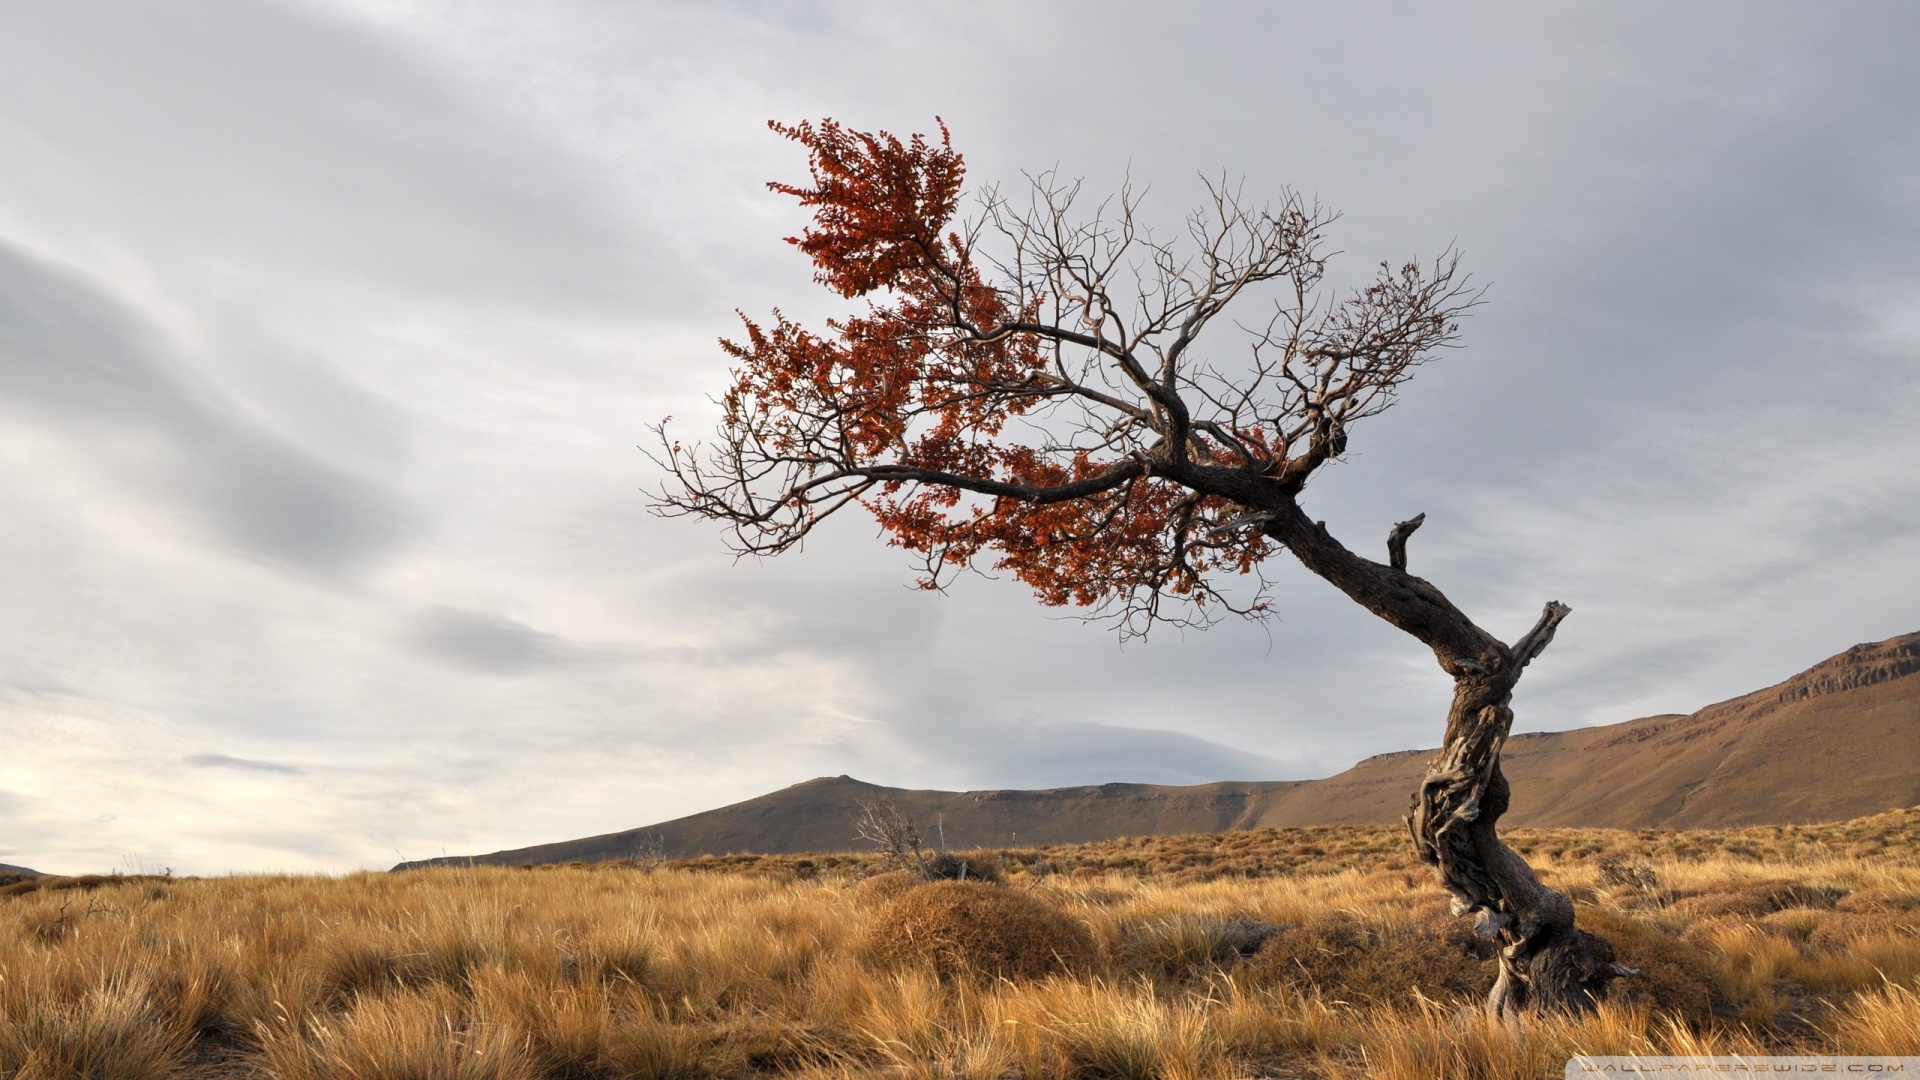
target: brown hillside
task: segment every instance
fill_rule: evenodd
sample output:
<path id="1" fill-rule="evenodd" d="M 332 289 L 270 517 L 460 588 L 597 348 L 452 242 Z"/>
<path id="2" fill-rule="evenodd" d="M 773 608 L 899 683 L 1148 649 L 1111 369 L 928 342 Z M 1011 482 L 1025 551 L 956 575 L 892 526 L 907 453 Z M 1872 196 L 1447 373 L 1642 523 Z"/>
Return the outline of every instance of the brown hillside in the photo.
<path id="1" fill-rule="evenodd" d="M 1507 825 L 1637 828 L 1797 824 L 1859 817 L 1920 803 L 1920 677 L 1920 633 L 1857 646 L 1779 684 L 1684 716 L 1666 715 L 1575 731 L 1515 735 L 1507 744 L 1503 765 L 1514 789 Z M 960 849 L 1084 843 L 1122 837 L 1298 826 L 1398 822 L 1431 750 L 1377 755 L 1333 777 L 1315 781 L 1227 782 L 1187 787 L 1123 784 L 1041 790 L 949 792 L 890 789 L 842 776 L 808 781 L 758 798 L 641 829 L 478 856 L 472 862 L 510 865 L 631 858 L 655 835 L 669 857 L 752 852 L 771 854 L 846 851 L 854 846 L 850 816 L 858 800 L 886 795 L 924 827 L 929 843 Z"/>
<path id="2" fill-rule="evenodd" d="M 736 804 L 639 829 L 473 857 L 428 860 L 401 867 L 468 861 L 499 866 L 633 858 L 655 836 L 669 857 L 746 852 L 777 854 L 850 850 L 854 845 L 851 818 L 860 800 L 886 796 L 923 826 L 929 848 L 944 844 L 955 849 L 1083 843 L 1120 836 L 1212 832 L 1253 827 L 1258 813 L 1276 793 L 1314 781 L 1229 782 L 1187 787 L 1121 784 L 1055 789 L 952 792 L 893 789 L 842 776 L 815 779 Z"/>
<path id="3" fill-rule="evenodd" d="M 1920 633 L 1857 646 L 1779 684 L 1687 715 L 1668 715 L 1573 731 L 1516 735 L 1507 743 L 1502 764 L 1514 791 L 1506 822 L 1513 825 L 1615 827 L 1719 827 L 1842 820 L 1920 803 L 1920 678 Z M 1304 786 L 1273 803 L 1256 822 L 1264 826 L 1381 822 L 1399 819 L 1431 749 L 1374 757 L 1335 777 Z"/>

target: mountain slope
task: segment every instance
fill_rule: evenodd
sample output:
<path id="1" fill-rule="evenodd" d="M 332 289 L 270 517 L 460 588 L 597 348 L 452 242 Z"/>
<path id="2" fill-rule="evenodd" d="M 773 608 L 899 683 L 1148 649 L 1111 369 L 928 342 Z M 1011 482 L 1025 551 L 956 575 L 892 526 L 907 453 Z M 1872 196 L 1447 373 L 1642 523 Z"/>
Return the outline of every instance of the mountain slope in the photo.
<path id="1" fill-rule="evenodd" d="M 893 789 L 841 776 L 811 780 L 756 798 L 649 827 L 467 858 L 450 857 L 403 864 L 399 867 L 462 862 L 511 865 L 632 858 L 655 836 L 670 858 L 744 851 L 774 854 L 850 850 L 854 845 L 851 818 L 861 800 L 886 797 L 922 826 L 928 845 L 956 848 L 1075 843 L 1118 836 L 1211 832 L 1254 827 L 1261 808 L 1276 792 L 1315 781 L 1229 782 L 1187 787 L 1121 784 L 1055 789 L 952 792 Z"/>
<path id="2" fill-rule="evenodd" d="M 1852 648 L 1780 684 L 1685 715 L 1665 715 L 1575 731 L 1516 735 L 1509 740 L 1502 760 L 1514 794 L 1505 824 L 1545 826 L 1712 827 L 1842 820 L 1920 803 L 1920 677 L 1920 633 Z M 1242 828 L 1395 822 L 1401 818 L 1432 749 L 1379 755 L 1333 777 L 1315 781 L 1227 782 L 1188 787 L 1123 784 L 1027 791 L 938 792 L 884 788 L 843 776 L 812 780 L 747 801 L 645 828 L 473 857 L 471 861 L 506 865 L 630 858 L 655 836 L 669 857 L 753 851 L 769 855 L 854 848 L 850 817 L 860 800 L 886 796 L 923 826 L 929 842 L 959 848 L 1078 843 L 1131 835 L 1194 833 Z"/>
<path id="3" fill-rule="evenodd" d="M 1514 792 L 1505 823 L 1536 826 L 1713 827 L 1840 820 L 1920 803 L 1920 678 L 1920 633 L 1852 648 L 1780 684 L 1682 716 L 1658 716 L 1600 727 L 1513 736 L 1506 745 L 1502 764 Z M 1433 750 L 1372 757 L 1342 774 L 1304 786 L 1277 800 L 1257 821 L 1266 826 L 1397 821 Z"/>

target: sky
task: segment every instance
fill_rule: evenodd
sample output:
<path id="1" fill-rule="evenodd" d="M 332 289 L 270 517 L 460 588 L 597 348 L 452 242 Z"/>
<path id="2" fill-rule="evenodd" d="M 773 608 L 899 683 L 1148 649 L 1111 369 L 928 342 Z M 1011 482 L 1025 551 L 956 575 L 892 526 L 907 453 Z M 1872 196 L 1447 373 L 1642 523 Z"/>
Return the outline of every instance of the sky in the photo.
<path id="1" fill-rule="evenodd" d="M 906 133 L 947 123 L 976 183 L 1015 188 L 1039 170 L 1147 188 L 1146 217 L 1177 226 L 1205 176 L 1230 176 L 1255 194 L 1297 191 L 1335 208 L 1339 273 L 1455 247 L 1485 296 L 1455 349 L 1428 366 L 1302 498 L 1352 548 L 1376 552 L 1393 522 L 1425 511 L 1411 565 L 1496 635 L 1518 637 L 1550 598 L 1574 611 L 1516 693 L 1517 730 L 1561 729 L 1697 708 L 1775 682 L 1852 644 L 1920 630 L 1920 16 L 1896 4 L 1657 3 L 609 2 L 602 0 L 69 0 L 0 6 L 0 859 L 50 871 L 338 872 L 633 829 L 824 775 L 945 789 L 1319 777 L 1375 753 L 1437 744 L 1449 687 L 1427 651 L 1280 557 L 1274 620 L 1130 640 L 1038 604 L 1017 581 L 965 577 L 944 595 L 913 591 L 911 561 L 849 515 L 777 560 L 735 561 L 716 526 L 649 513 L 648 424 L 709 430 L 738 311 L 816 320 L 843 309 L 782 240 L 804 220 L 764 182 L 803 177 L 804 156 L 764 123 L 824 117 Z"/>

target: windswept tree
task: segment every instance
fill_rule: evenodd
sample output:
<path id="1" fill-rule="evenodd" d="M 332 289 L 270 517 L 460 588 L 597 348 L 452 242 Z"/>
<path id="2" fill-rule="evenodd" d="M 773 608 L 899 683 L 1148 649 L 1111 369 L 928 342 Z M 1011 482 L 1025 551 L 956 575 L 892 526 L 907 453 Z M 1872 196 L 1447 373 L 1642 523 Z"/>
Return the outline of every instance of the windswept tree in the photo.
<path id="1" fill-rule="evenodd" d="M 810 153 L 809 183 L 769 185 L 812 211 L 812 224 L 791 241 L 814 261 L 818 283 L 863 305 L 813 331 L 777 312 L 721 345 L 735 363 L 715 442 L 686 446 L 661 427 L 660 461 L 669 471 L 660 510 L 725 522 L 736 551 L 766 556 L 791 550 L 825 519 L 852 506 L 872 514 L 891 544 L 914 554 L 930 589 L 968 566 L 1013 573 L 1049 605 L 1081 605 L 1135 633 L 1161 622 L 1206 623 L 1226 612 L 1258 620 L 1269 612 L 1262 566 L 1283 549 L 1362 606 L 1426 644 L 1455 685 L 1442 748 L 1413 796 L 1408 820 L 1416 849 L 1481 933 L 1500 944 L 1500 972 L 1487 1006 L 1496 1013 L 1589 1007 L 1610 979 L 1625 973 L 1606 942 L 1575 927 L 1573 907 L 1495 833 L 1510 796 L 1499 758 L 1512 723 L 1511 694 L 1525 667 L 1545 649 L 1569 608 L 1548 602 L 1536 625 L 1511 645 L 1479 627 L 1431 583 L 1408 572 L 1406 545 L 1424 514 L 1393 528 L 1385 563 L 1354 553 L 1299 504 L 1308 481 L 1345 452 L 1353 425 L 1386 410 L 1415 370 L 1457 339 L 1457 318 L 1476 302 L 1453 256 L 1381 269 L 1367 285 L 1339 294 L 1326 285 L 1328 211 L 1291 195 L 1257 206 L 1218 183 L 1175 240 L 1160 239 L 1138 220 L 1131 190 L 1088 207 L 1079 186 L 1042 173 L 1016 200 L 988 188 L 969 217 L 958 218 L 964 168 L 943 124 L 938 139 L 857 132 L 830 120 L 772 128 Z"/>

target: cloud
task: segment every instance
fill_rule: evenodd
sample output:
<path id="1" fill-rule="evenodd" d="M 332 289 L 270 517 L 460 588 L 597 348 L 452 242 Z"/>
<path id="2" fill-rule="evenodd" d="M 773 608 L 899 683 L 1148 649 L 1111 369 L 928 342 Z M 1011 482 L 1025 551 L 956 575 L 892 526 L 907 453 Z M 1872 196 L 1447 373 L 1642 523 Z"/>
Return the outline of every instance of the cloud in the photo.
<path id="1" fill-rule="evenodd" d="M 393 550 L 411 533 L 410 517 L 394 493 L 326 462 L 239 414 L 170 359 L 158 333 L 103 291 L 11 245 L 0 242 L 0 400 L 19 422 L 52 424 L 84 446 L 111 451 L 128 499 L 159 496 L 185 508 L 213 533 L 248 552 L 326 576 L 347 573 Z"/>
<path id="2" fill-rule="evenodd" d="M 293 766 L 273 762 L 235 757 L 212 753 L 199 753 L 182 758 L 183 763 L 198 768 L 215 768 L 297 775 L 304 774 L 306 770 Z"/>
<path id="3" fill-rule="evenodd" d="M 481 674 L 511 676 L 568 665 L 578 660 L 581 650 L 560 638 L 537 630 L 521 622 L 492 614 L 441 607 L 420 615 L 411 634 L 411 644 L 423 654 L 454 667 Z"/>
<path id="4" fill-rule="evenodd" d="M 317 5 L 212 0 L 168 14 L 134 0 L 78 0 L 74 3 L 0 11 L 0 93 L 15 124 L 58 158 L 84 164 L 88 192 L 115 199 L 114 211 L 201 254 L 216 252 L 252 265 L 298 259 L 305 274 L 455 297 L 546 307 L 628 305 L 675 293 L 670 277 L 635 288 L 647 241 L 588 172 L 572 168 L 535 130 L 475 101 L 472 92 L 394 42 Z"/>

